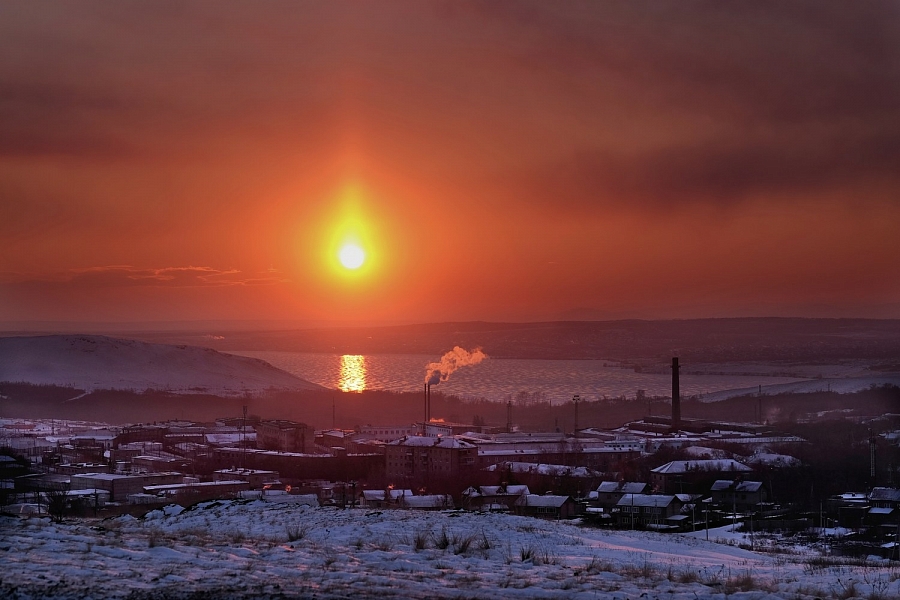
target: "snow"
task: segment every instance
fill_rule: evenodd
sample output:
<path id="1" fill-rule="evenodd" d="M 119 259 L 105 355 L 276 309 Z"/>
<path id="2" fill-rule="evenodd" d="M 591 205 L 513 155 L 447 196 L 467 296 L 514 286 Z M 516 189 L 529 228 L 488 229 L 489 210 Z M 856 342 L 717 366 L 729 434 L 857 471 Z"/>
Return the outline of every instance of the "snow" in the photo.
<path id="1" fill-rule="evenodd" d="M 703 531 L 688 535 L 590 529 L 566 522 L 552 522 L 494 513 L 341 510 L 256 501 L 220 501 L 203 503 L 182 511 L 174 507 L 155 511 L 142 520 L 127 516 L 91 522 L 50 523 L 49 519 L 0 517 L 0 597 L 13 599 L 38 598 L 284 598 L 288 597 L 345 598 L 521 598 L 525 599 L 662 598 L 674 600 L 718 599 L 763 600 L 789 597 L 798 599 L 851 597 L 843 593 L 851 584 L 859 597 L 898 597 L 900 590 L 897 569 L 879 561 L 857 566 L 851 560 L 816 563 L 804 555 L 757 553 L 738 547 L 747 536 L 721 528 L 710 532 L 711 539 L 723 543 L 706 542 Z"/>
<path id="2" fill-rule="evenodd" d="M 749 472 L 753 470 L 741 463 L 730 459 L 700 459 L 696 460 L 688 460 L 672 461 L 650 471 L 654 473 L 664 473 L 668 474 L 685 473 L 693 471 L 745 472 Z"/>
<path id="3" fill-rule="evenodd" d="M 271 389 L 292 390 L 321 388 L 258 359 L 221 353 L 207 348 L 155 344 L 103 336 L 54 335 L 46 336 L 0 338 L 0 381 L 63 386 L 68 386 L 89 392 L 96 389 L 161 390 L 183 393 L 205 393 L 223 395 L 264 392 Z"/>
<path id="4" fill-rule="evenodd" d="M 702 459 L 715 459 L 726 458 L 727 454 L 724 450 L 711 448 L 702 446 L 688 446 L 682 449 L 684 454 L 693 458 Z"/>
<path id="5" fill-rule="evenodd" d="M 389 446 L 405 446 L 428 447 L 455 449 L 468 449 L 477 448 L 474 444 L 452 437 L 438 437 L 406 436 L 398 440 L 388 443 Z"/>
<path id="6" fill-rule="evenodd" d="M 593 477 L 597 475 L 597 471 L 586 467 L 574 467 L 563 465 L 523 462 L 513 462 L 509 461 L 489 466 L 485 470 L 490 472 L 499 471 L 508 471 L 519 474 L 533 474 L 547 476 L 555 476 L 560 477 L 567 476 L 585 478 Z"/>
<path id="7" fill-rule="evenodd" d="M 754 465 L 761 464 L 782 467 L 795 467 L 801 465 L 801 461 L 795 457 L 788 455 L 764 452 L 758 452 L 747 458 L 746 463 Z"/>

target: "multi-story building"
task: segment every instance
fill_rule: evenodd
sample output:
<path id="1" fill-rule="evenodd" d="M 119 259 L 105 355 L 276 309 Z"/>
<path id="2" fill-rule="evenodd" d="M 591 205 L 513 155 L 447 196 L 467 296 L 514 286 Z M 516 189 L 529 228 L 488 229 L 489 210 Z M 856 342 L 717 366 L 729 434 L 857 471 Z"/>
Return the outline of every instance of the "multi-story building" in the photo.
<path id="1" fill-rule="evenodd" d="M 285 420 L 266 420 L 254 425 L 257 436 L 256 442 L 258 447 L 265 450 L 273 450 L 285 452 L 314 453 L 314 437 L 313 432 L 306 424 Z"/>
<path id="2" fill-rule="evenodd" d="M 386 475 L 392 483 L 450 477 L 474 470 L 477 456 L 477 447 L 471 443 L 451 437 L 407 437 L 385 445 L 385 457 Z"/>
<path id="3" fill-rule="evenodd" d="M 418 428 L 416 424 L 406 424 L 404 425 L 394 425 L 376 426 L 368 425 L 359 427 L 359 433 L 368 439 L 372 439 L 384 442 L 391 442 L 406 436 L 412 436 L 416 435 Z"/>

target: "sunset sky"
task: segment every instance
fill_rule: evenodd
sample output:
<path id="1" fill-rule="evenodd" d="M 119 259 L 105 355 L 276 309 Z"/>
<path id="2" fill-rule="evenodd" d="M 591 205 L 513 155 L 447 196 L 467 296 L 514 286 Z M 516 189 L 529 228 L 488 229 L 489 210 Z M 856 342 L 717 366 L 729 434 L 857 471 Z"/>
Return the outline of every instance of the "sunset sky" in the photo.
<path id="1" fill-rule="evenodd" d="M 3 2 L 0 15 L 0 321 L 103 321 L 271 320 L 321 323 L 764 316 L 900 317 L 900 2 L 477 2 L 159 2 Z M 354 270 L 340 266 L 337 251 L 349 240 L 363 248 L 366 263 Z"/>

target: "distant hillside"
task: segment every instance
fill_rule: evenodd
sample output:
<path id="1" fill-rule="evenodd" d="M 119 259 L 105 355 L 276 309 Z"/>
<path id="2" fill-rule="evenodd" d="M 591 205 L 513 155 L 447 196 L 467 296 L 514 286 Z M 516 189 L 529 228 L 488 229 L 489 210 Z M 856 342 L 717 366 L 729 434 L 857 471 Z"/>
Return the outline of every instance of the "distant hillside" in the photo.
<path id="1" fill-rule="evenodd" d="M 50 336 L 0 338 L 0 382 L 18 382 L 39 385 L 69 386 L 86 391 L 109 389 L 144 391 L 159 390 L 181 393 L 201 393 L 228 396 L 259 393 L 268 390 L 313 390 L 321 387 L 276 368 L 262 360 L 225 354 L 207 348 L 158 344 L 100 336 L 76 335 L 54 335 Z"/>
<path id="2" fill-rule="evenodd" d="M 810 363 L 854 359 L 871 361 L 877 371 L 900 372 L 900 320 L 771 318 L 733 318 L 654 321 L 643 320 L 524 323 L 459 322 L 382 327 L 358 327 L 263 331 L 237 331 L 224 328 L 198 333 L 149 333 L 134 335 L 146 340 L 197 344 L 224 350 L 272 350 L 345 354 L 399 353 L 440 355 L 457 345 L 467 348 L 480 347 L 492 358 L 601 359 L 655 363 L 676 355 L 688 362 L 799 361 Z"/>

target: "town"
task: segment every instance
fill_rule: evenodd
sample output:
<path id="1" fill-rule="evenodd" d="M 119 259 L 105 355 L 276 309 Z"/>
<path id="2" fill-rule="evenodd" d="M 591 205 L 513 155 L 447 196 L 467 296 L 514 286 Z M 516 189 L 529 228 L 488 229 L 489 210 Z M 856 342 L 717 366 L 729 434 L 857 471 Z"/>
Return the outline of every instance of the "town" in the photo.
<path id="1" fill-rule="evenodd" d="M 244 414 L 207 423 L 173 421 L 117 427 L 81 422 L 25 419 L 0 419 L 0 511 L 23 517 L 48 515 L 56 521 L 125 514 L 140 515 L 172 503 L 184 507 L 208 500 L 226 498 L 352 509 L 499 512 L 553 520 L 578 519 L 584 526 L 669 532 L 699 531 L 728 524 L 746 531 L 778 531 L 805 535 L 840 530 L 840 540 L 831 540 L 829 552 L 857 556 L 879 555 L 897 560 L 900 490 L 893 486 L 891 471 L 878 464 L 878 453 L 897 446 L 896 422 L 889 416 L 864 425 L 870 437 L 848 442 L 847 452 L 868 460 L 869 478 L 828 476 L 834 486 L 864 482 L 860 487 L 821 489 L 811 497 L 802 483 L 814 490 L 813 441 L 766 424 L 716 422 L 682 417 L 677 400 L 668 416 L 645 417 L 613 429 L 586 427 L 569 432 L 521 432 L 513 422 L 513 406 L 508 405 L 506 425 L 462 424 L 431 418 L 408 424 L 361 426 L 355 429 L 317 429 L 300 422 Z M 677 362 L 673 377 L 673 397 L 678 398 Z M 426 388 L 425 415 L 430 416 L 430 393 Z M 845 467 L 859 476 L 859 460 Z M 879 472 L 886 472 L 889 480 L 879 485 Z"/>

